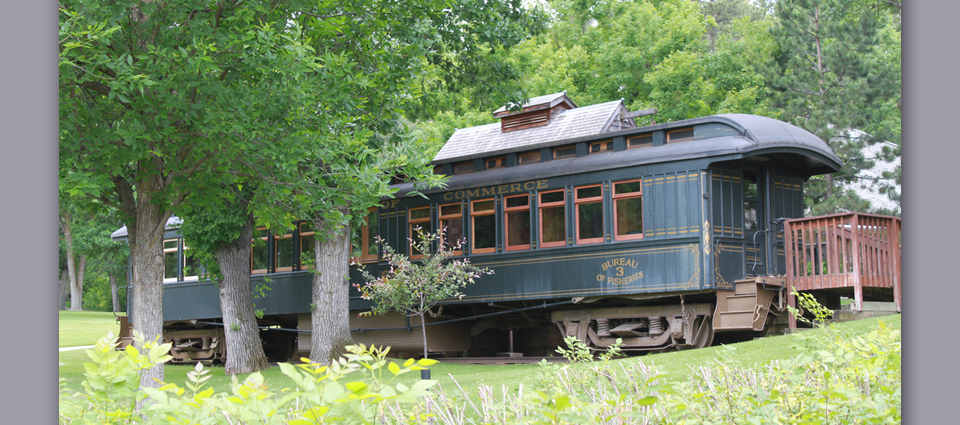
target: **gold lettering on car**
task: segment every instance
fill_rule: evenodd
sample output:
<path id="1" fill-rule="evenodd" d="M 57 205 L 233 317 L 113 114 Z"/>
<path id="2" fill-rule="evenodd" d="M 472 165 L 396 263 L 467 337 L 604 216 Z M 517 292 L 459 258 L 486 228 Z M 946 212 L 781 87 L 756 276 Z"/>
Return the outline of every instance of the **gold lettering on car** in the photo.
<path id="1" fill-rule="evenodd" d="M 597 282 L 604 282 L 609 285 L 620 286 L 630 284 L 643 278 L 644 274 L 643 270 L 636 270 L 639 265 L 638 261 L 631 259 L 621 257 L 608 260 L 601 264 L 601 273 L 596 276 Z M 607 276 L 608 269 L 614 276 Z"/>
<path id="2" fill-rule="evenodd" d="M 452 200 L 473 199 L 473 198 L 491 196 L 501 194 L 510 194 L 519 192 L 543 189 L 548 186 L 548 180 L 538 180 L 521 183 L 514 183 L 507 185 L 503 185 L 481 188 L 448 192 L 442 195 L 443 200 L 448 201 Z"/>

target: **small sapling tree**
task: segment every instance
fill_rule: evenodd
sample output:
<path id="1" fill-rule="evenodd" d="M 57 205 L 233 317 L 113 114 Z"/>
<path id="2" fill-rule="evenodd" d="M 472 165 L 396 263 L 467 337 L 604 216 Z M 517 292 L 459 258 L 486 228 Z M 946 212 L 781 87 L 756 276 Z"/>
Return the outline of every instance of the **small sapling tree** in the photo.
<path id="1" fill-rule="evenodd" d="M 373 309 L 362 315 L 377 315 L 392 311 L 407 315 L 420 317 L 424 348 L 424 358 L 428 357 L 425 316 L 438 302 L 447 299 L 464 297 L 460 290 L 467 285 L 471 284 L 483 274 L 493 274 L 492 270 L 478 267 L 470 263 L 469 258 L 452 259 L 454 252 L 462 251 L 464 240 L 444 241 L 442 230 L 434 233 L 415 227 L 415 235 L 410 241 L 412 251 L 423 255 L 416 264 L 406 255 L 397 253 L 394 249 L 378 238 L 376 242 L 383 247 L 383 257 L 391 267 L 378 278 L 361 268 L 364 278 L 364 283 L 355 285 L 360 291 L 363 298 L 375 302 Z"/>

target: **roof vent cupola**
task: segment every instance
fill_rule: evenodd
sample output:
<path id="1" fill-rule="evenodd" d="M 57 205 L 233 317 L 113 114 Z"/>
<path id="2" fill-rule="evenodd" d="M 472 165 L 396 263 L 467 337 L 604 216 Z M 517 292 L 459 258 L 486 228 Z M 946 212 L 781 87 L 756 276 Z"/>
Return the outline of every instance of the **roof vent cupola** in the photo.
<path id="1" fill-rule="evenodd" d="M 521 111 L 511 111 L 506 105 L 494 111 L 494 116 L 501 119 L 501 129 L 502 133 L 547 125 L 556 114 L 567 109 L 572 109 L 578 107 L 566 95 L 566 91 L 558 93 L 535 97 L 521 107 Z"/>

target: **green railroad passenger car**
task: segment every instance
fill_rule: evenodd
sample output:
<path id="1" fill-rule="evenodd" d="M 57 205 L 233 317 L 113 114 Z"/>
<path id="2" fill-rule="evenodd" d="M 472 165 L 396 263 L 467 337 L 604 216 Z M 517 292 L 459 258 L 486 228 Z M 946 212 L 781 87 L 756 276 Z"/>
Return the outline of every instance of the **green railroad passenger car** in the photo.
<path id="1" fill-rule="evenodd" d="M 636 352 L 709 346 L 717 334 L 751 335 L 767 329 L 775 311 L 783 307 L 784 244 L 781 221 L 804 216 L 803 185 L 811 176 L 835 172 L 842 164 L 825 142 L 801 128 L 767 117 L 727 114 L 638 127 L 644 113 L 629 112 L 621 100 L 578 108 L 564 92 L 533 98 L 519 110 L 497 109 L 498 123 L 457 130 L 434 158 L 435 172 L 448 175 L 446 188 L 423 191 L 426 197 L 408 196 L 414 183 L 398 182 L 396 198 L 387 199 L 369 214 L 357 247 L 359 265 L 352 268 L 351 281 L 360 281 L 359 266 L 377 273 L 383 266 L 372 238 L 378 235 L 400 252 L 409 254 L 409 238 L 413 228 L 446 229 L 447 236 L 466 239 L 464 254 L 475 264 L 495 270 L 465 289 L 464 298 L 444 303 L 427 318 L 429 350 L 450 356 L 549 355 L 567 334 L 576 336 L 599 350 L 622 338 L 624 350 Z M 269 276 L 271 292 L 256 305 L 264 311 L 263 324 L 286 329 L 309 330 L 311 275 L 299 262 L 301 247 L 312 240 L 310 230 L 304 226 L 287 235 L 261 234 L 267 241 L 250 262 L 255 281 Z M 183 249 L 172 221 L 169 235 L 170 277 L 164 285 L 164 318 L 171 332 L 218 321 L 221 313 L 215 286 L 182 275 Z M 395 315 L 360 318 L 351 313 L 355 341 L 392 346 L 394 352 L 422 353 L 418 319 Z M 273 359 L 282 360 L 309 353 L 309 337 L 296 338 L 299 332 L 264 330 L 264 341 Z M 370 306 L 353 291 L 349 309 L 363 311 Z M 184 353 L 181 358 L 192 361 L 207 354 Z M 124 228 L 113 235 L 124 238 Z"/>

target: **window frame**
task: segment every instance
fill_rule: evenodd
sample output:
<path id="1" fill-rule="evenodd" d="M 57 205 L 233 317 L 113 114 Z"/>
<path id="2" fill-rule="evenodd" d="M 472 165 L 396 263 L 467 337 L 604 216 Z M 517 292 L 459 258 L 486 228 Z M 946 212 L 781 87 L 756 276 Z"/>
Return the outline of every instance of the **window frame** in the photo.
<path id="1" fill-rule="evenodd" d="M 164 275 L 162 281 L 164 283 L 169 283 L 178 282 L 181 272 L 180 247 L 180 238 L 175 238 L 173 239 L 163 239 L 161 245 L 164 257 Z M 175 275 L 172 277 L 166 277 L 166 255 L 170 253 L 174 253 L 174 256 L 177 260 Z M 166 242 L 175 242 L 176 246 L 172 248 L 166 248 Z"/>
<path id="2" fill-rule="evenodd" d="M 454 175 L 459 175 L 472 173 L 476 172 L 474 161 L 470 160 L 471 161 L 465 161 L 453 164 L 452 170 Z"/>
<path id="3" fill-rule="evenodd" d="M 356 260 L 362 263 L 371 263 L 379 261 L 379 255 L 380 251 L 370 233 L 370 224 L 371 218 L 377 221 L 378 227 L 379 229 L 379 211 L 376 207 L 368 208 L 367 213 L 364 218 L 364 223 L 361 227 L 361 256 Z M 371 244 L 376 248 L 376 254 L 371 254 L 369 253 Z"/>
<path id="4" fill-rule="evenodd" d="M 552 155 L 554 160 L 573 158 L 577 157 L 576 149 L 576 145 L 571 145 L 567 146 L 563 146 L 552 148 Z M 558 151 L 564 150 L 568 150 L 572 150 L 573 154 L 568 154 L 560 155 Z"/>
<path id="5" fill-rule="evenodd" d="M 260 274 L 266 274 L 270 272 L 270 265 L 269 261 L 270 255 L 270 239 L 271 233 L 265 226 L 257 226 L 253 229 L 255 233 L 262 231 L 266 232 L 267 234 L 258 238 L 264 242 L 267 253 L 267 260 L 266 268 L 260 269 L 254 269 L 255 250 L 256 246 L 255 242 L 257 238 L 256 235 L 251 241 L 251 257 L 250 261 L 251 275 Z"/>
<path id="6" fill-rule="evenodd" d="M 315 230 L 304 232 L 304 226 L 312 226 L 312 223 L 308 221 L 304 221 L 297 224 L 298 240 L 299 245 L 297 253 L 297 261 L 300 270 L 312 269 L 315 265 L 311 263 L 304 265 L 302 258 L 302 254 L 305 252 L 304 245 L 305 238 L 310 237 L 316 237 L 316 233 Z M 315 250 L 315 246 L 310 248 L 310 250 Z M 315 240 L 313 242 L 315 245 Z"/>
<path id="7" fill-rule="evenodd" d="M 693 141 L 695 136 L 694 127 L 687 127 L 685 128 L 675 129 L 666 132 L 666 143 L 673 143 L 689 141 Z M 673 134 L 683 132 L 687 132 L 685 131 L 690 131 L 691 135 L 689 137 L 685 137 L 676 139 L 672 139 L 671 136 Z"/>
<path id="8" fill-rule="evenodd" d="M 522 211 L 527 211 L 527 220 L 531 220 L 530 213 L 531 195 L 528 193 L 519 195 L 503 196 L 504 245 L 504 251 L 515 251 L 530 250 L 532 245 L 529 240 L 530 223 L 528 221 L 528 243 L 519 245 L 510 245 L 510 229 L 508 215 L 511 213 L 516 213 Z M 513 207 L 508 207 L 508 199 L 520 198 L 522 197 L 526 197 L 527 201 L 525 205 Z"/>
<path id="9" fill-rule="evenodd" d="M 645 134 L 627 138 L 627 149 L 633 149 L 649 147 L 653 146 L 653 134 Z M 642 143 L 635 144 L 631 143 L 639 140 L 643 140 Z"/>
<path id="10" fill-rule="evenodd" d="M 182 275 L 182 281 L 193 280 L 199 280 L 199 275 L 191 275 L 187 276 L 186 273 L 188 267 L 187 262 L 187 256 L 186 252 L 191 249 L 182 242 L 180 242 L 182 245 L 182 250 L 180 268 L 179 274 Z"/>
<path id="11" fill-rule="evenodd" d="M 452 219 L 459 218 L 461 223 L 461 236 L 463 235 L 465 222 L 463 218 L 464 216 L 464 206 L 462 202 L 456 202 L 458 203 L 453 203 L 438 205 L 438 218 L 440 229 L 445 229 L 444 221 Z M 459 206 L 459 212 L 455 214 L 444 214 L 443 211 L 445 207 L 450 207 L 453 206 Z M 461 244 L 461 249 L 452 251 L 450 252 L 455 256 L 463 255 L 463 247 Z M 445 230 L 439 241 L 442 244 L 447 244 Z M 454 245 L 450 245 L 451 249 Z"/>
<path id="12" fill-rule="evenodd" d="M 605 222 L 603 200 L 604 195 L 603 184 L 599 183 L 590 185 L 578 186 L 573 189 L 575 209 L 575 232 L 574 239 L 576 245 L 583 245 L 600 243 L 604 243 L 604 236 Z M 599 237 L 582 239 L 580 237 L 580 215 L 579 213 L 581 205 L 588 204 L 597 203 L 598 201 L 601 205 L 601 234 Z M 579 190 L 592 188 L 595 187 L 600 187 L 600 195 L 595 197 L 583 198 L 579 198 Z"/>
<path id="13" fill-rule="evenodd" d="M 642 179 L 627 180 L 614 182 L 611 183 L 611 188 L 614 218 L 613 219 L 613 236 L 615 241 L 623 241 L 643 239 L 644 235 L 643 230 L 643 184 Z M 627 199 L 632 199 L 638 197 L 641 201 L 641 207 L 640 212 L 641 216 L 640 233 L 631 235 L 619 235 L 618 227 L 619 225 L 619 214 L 617 201 Z M 639 190 L 636 192 L 629 192 L 618 194 L 616 189 L 618 184 L 633 183 L 635 182 L 639 183 Z"/>
<path id="14" fill-rule="evenodd" d="M 501 156 L 497 157 L 489 158 L 484 159 L 484 169 L 487 170 L 497 169 L 506 167 L 506 156 Z M 494 165 L 492 168 L 490 165 L 493 161 Z"/>
<path id="15" fill-rule="evenodd" d="M 608 152 L 613 152 L 613 140 L 613 139 L 589 143 L 588 148 L 588 155 L 603 153 Z M 598 146 L 598 150 L 594 151 L 594 146 Z"/>
<path id="16" fill-rule="evenodd" d="M 566 188 L 561 189 L 538 192 L 538 239 L 539 246 L 543 248 L 554 247 L 559 247 L 566 246 L 567 241 L 566 214 Z M 543 214 L 544 209 L 562 207 L 563 215 L 563 236 L 562 240 L 548 242 L 544 240 L 544 234 L 543 227 L 544 223 Z M 550 202 L 544 202 L 542 196 L 560 192 L 563 196 L 563 200 Z"/>
<path id="17" fill-rule="evenodd" d="M 278 236 L 273 234 L 273 266 L 273 272 L 286 272 L 293 271 L 293 261 L 289 266 L 279 267 L 280 261 L 280 251 L 279 246 L 282 240 L 290 240 L 291 254 L 292 256 L 293 252 L 296 247 L 293 244 L 293 232 Z"/>
<path id="18" fill-rule="evenodd" d="M 477 231 L 476 230 L 475 217 L 494 216 L 494 225 L 496 228 L 496 203 L 495 198 L 487 198 L 485 199 L 474 200 L 470 201 L 470 250 L 471 254 L 475 254 L 496 253 L 496 242 L 494 239 L 494 246 L 487 248 L 475 248 Z M 493 202 L 493 207 L 488 210 L 477 211 L 476 204 L 482 202 Z"/>
<path id="19" fill-rule="evenodd" d="M 542 162 L 542 153 L 538 150 L 531 151 L 523 152 L 518 154 L 518 165 L 537 163 Z"/>
<path id="20" fill-rule="evenodd" d="M 414 231 L 415 227 L 420 227 L 429 232 L 431 231 L 432 213 L 432 209 L 430 205 L 422 207 L 408 208 L 407 213 L 408 246 L 407 244 L 408 258 L 412 260 L 423 258 L 423 254 L 414 254 L 413 249 L 413 240 L 415 232 Z M 427 218 L 413 218 L 413 211 L 427 210 Z M 427 223 L 424 227 L 421 223 Z"/>

